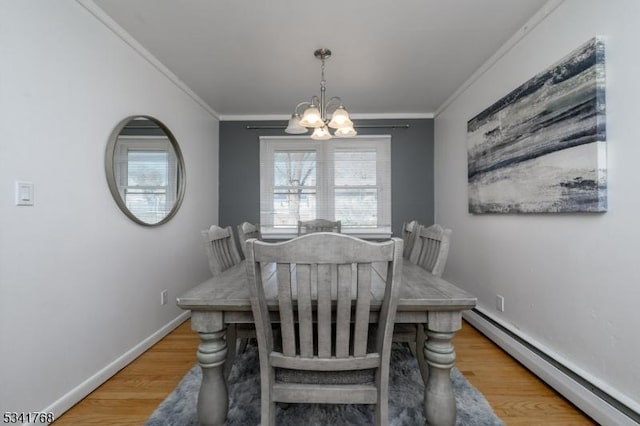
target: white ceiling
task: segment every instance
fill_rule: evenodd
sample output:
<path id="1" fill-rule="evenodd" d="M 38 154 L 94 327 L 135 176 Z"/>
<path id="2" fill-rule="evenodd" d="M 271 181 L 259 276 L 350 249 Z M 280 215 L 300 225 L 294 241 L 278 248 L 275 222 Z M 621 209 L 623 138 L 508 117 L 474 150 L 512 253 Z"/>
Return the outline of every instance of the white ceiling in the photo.
<path id="1" fill-rule="evenodd" d="M 239 116 L 289 116 L 297 103 L 319 94 L 320 62 L 313 55 L 315 48 L 328 47 L 334 54 L 326 63 L 327 97 L 340 96 L 346 106 L 356 117 L 388 114 L 414 116 L 431 114 L 544 5 L 545 0 L 326 0 L 319 2 L 290 0 L 93 0 L 97 5 L 200 97 L 223 119 L 233 119 Z"/>

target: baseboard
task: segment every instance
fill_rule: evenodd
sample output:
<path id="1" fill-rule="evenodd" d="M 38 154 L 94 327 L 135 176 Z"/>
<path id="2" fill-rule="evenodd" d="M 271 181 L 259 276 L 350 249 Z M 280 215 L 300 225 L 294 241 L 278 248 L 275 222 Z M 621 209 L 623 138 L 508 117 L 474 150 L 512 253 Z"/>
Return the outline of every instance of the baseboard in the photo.
<path id="1" fill-rule="evenodd" d="M 130 363 L 172 331 L 190 317 L 190 310 L 182 313 L 177 317 L 112 362 L 80 384 L 48 407 L 40 411 L 46 413 L 53 412 L 56 419 L 65 412 Z"/>
<path id="2" fill-rule="evenodd" d="M 640 424 L 640 416 L 638 412 L 565 366 L 548 354 L 539 349 L 531 343 L 531 339 L 526 339 L 514 333 L 489 314 L 480 308 L 463 313 L 464 319 L 526 367 L 598 423 L 603 425 L 632 426 Z"/>

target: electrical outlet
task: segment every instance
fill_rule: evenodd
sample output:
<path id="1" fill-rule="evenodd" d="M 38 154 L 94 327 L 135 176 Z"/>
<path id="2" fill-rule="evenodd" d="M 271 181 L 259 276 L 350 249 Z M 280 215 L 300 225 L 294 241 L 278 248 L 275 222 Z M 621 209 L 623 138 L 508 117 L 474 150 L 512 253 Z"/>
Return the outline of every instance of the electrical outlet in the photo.
<path id="1" fill-rule="evenodd" d="M 503 296 L 499 295 L 497 295 L 496 298 L 496 309 L 501 312 L 504 312 L 505 306 L 505 301 Z"/>
<path id="2" fill-rule="evenodd" d="M 161 291 L 161 305 L 165 305 L 167 304 L 168 296 L 168 290 L 164 289 L 166 290 Z"/>

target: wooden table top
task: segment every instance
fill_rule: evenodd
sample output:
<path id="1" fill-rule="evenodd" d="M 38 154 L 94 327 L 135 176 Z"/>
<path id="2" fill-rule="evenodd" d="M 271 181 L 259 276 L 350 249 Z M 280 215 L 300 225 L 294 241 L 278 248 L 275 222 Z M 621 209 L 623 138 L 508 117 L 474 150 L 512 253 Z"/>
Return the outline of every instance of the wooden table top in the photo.
<path id="1" fill-rule="evenodd" d="M 404 259 L 402 267 L 402 283 L 397 311 L 458 311 L 471 309 L 476 306 L 477 298 L 443 279 L 435 276 L 424 269 Z M 245 261 L 239 264 L 189 290 L 176 299 L 178 306 L 186 310 L 211 311 L 251 311 Z M 266 298 L 273 301 L 273 308 L 277 309 L 276 292 L 265 289 Z M 382 290 L 374 284 L 372 290 L 375 299 L 382 300 Z M 273 277 L 275 268 L 267 266 L 262 271 L 270 277 Z M 376 269 L 377 274 L 382 275 L 385 271 Z M 375 309 L 376 303 L 372 301 L 372 308 Z"/>

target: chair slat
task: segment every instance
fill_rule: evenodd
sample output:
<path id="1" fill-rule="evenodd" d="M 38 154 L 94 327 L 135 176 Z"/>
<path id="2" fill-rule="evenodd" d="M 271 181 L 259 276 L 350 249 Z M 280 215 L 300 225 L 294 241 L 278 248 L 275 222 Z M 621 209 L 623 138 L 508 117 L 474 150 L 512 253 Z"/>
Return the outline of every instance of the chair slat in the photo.
<path id="1" fill-rule="evenodd" d="M 354 351 L 353 356 L 360 357 L 366 355 L 369 324 L 370 305 L 371 297 L 371 264 L 359 264 L 357 278 L 357 296 L 355 320 L 354 335 Z"/>
<path id="2" fill-rule="evenodd" d="M 380 362 L 380 354 L 376 353 L 368 354 L 360 358 L 355 362 L 353 358 L 339 359 L 334 357 L 325 359 L 296 357 L 294 358 L 283 356 L 283 354 L 275 352 L 269 355 L 269 359 L 272 365 L 276 367 L 303 370 L 328 371 L 335 371 L 354 370 L 375 368 L 376 364 Z"/>
<path id="3" fill-rule="evenodd" d="M 334 387 L 328 386 L 320 387 L 307 384 L 289 384 L 285 385 L 273 384 L 273 400 L 284 401 L 295 403 L 307 403 L 312 402 L 330 404 L 344 404 L 345 399 L 351 403 L 356 404 L 374 404 L 380 400 L 378 393 L 374 387 L 363 385 L 336 386 Z M 377 423 L 385 426 L 388 423 Z"/>
<path id="4" fill-rule="evenodd" d="M 331 319 L 331 298 L 332 276 L 335 269 L 334 265 L 318 265 L 317 272 L 317 293 L 318 305 L 317 310 L 318 332 L 318 356 L 323 358 L 330 357 L 332 352 Z"/>
<path id="5" fill-rule="evenodd" d="M 233 261 L 229 245 L 227 244 L 223 244 L 222 247 L 222 251 L 226 261 L 229 266 L 233 265 Z"/>
<path id="6" fill-rule="evenodd" d="M 314 356 L 313 345 L 313 323 L 311 297 L 311 273 L 312 265 L 304 264 L 298 264 L 296 270 L 297 295 L 298 309 L 298 326 L 299 330 L 300 356 L 310 358 Z"/>
<path id="7" fill-rule="evenodd" d="M 342 264 L 338 266 L 338 286 L 336 322 L 336 358 L 345 358 L 349 356 L 350 336 L 351 293 L 352 289 L 352 264 Z"/>
<path id="8" fill-rule="evenodd" d="M 219 258 L 220 256 L 221 262 L 225 268 L 228 268 L 231 264 L 231 258 L 230 254 L 228 250 L 228 246 L 224 240 L 220 240 L 216 241 L 216 248 Z"/>
<path id="9" fill-rule="evenodd" d="M 427 250 L 427 246 L 423 243 L 421 243 L 420 246 L 420 252 L 419 265 L 424 266 L 426 266 Z"/>
<path id="10" fill-rule="evenodd" d="M 430 249 L 429 256 L 429 268 L 433 271 L 437 261 L 438 261 L 438 257 L 440 250 L 440 241 L 436 240 L 429 240 L 429 245 Z"/>
<path id="11" fill-rule="evenodd" d="M 433 266 L 433 247 L 432 242 L 429 238 L 425 238 L 423 244 L 423 258 L 421 264 L 424 268 L 430 270 Z"/>
<path id="12" fill-rule="evenodd" d="M 213 253 L 214 256 L 217 262 L 223 270 L 228 268 L 227 263 L 224 258 L 221 254 L 220 250 L 221 242 L 218 240 L 214 240 L 216 241 L 212 241 L 211 245 Z"/>
<path id="13" fill-rule="evenodd" d="M 296 352 L 296 346 L 294 322 L 291 289 L 291 276 L 289 264 L 283 263 L 279 263 L 277 267 L 278 293 L 281 327 L 283 353 L 287 356 L 295 356 Z"/>

